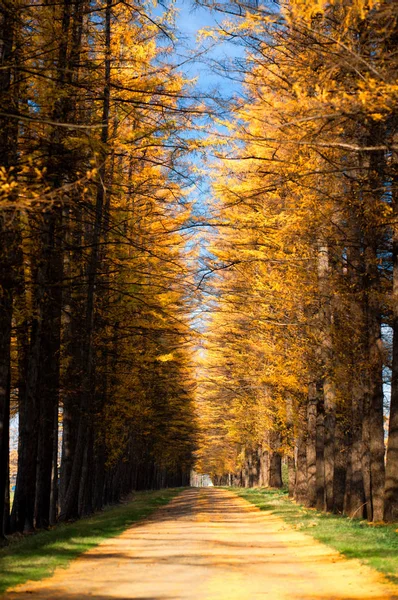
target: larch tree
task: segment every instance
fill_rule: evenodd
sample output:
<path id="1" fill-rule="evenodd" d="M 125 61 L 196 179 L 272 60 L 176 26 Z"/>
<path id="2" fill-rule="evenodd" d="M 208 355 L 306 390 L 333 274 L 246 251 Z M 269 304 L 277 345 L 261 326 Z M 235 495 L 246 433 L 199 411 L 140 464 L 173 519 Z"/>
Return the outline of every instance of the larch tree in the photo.
<path id="1" fill-rule="evenodd" d="M 230 125 L 232 143 L 220 155 L 224 166 L 215 171 L 215 193 L 219 197 L 221 229 L 211 251 L 224 268 L 244 272 L 244 285 L 234 274 L 233 293 L 243 296 L 236 317 L 247 353 L 251 345 L 252 303 L 258 307 L 255 322 L 263 334 L 247 364 L 259 366 L 255 375 L 246 371 L 250 386 L 260 398 L 262 383 L 266 390 L 268 411 L 274 411 L 276 435 L 290 437 L 290 445 L 278 443 L 278 452 L 286 454 L 295 471 L 289 479 L 297 499 L 311 506 L 377 521 L 393 518 L 396 505 L 394 493 L 394 394 L 393 390 L 387 460 L 387 486 L 385 491 L 383 375 L 389 363 L 387 343 L 382 333 L 394 314 L 391 271 L 393 262 L 396 150 L 396 62 L 391 50 L 396 34 L 396 19 L 391 2 L 289 2 L 282 3 L 278 11 L 260 7 L 222 25 L 221 35 L 243 43 L 247 49 L 244 80 L 245 98 L 237 105 L 234 122 Z M 237 337 L 235 333 L 219 340 L 235 365 L 248 359 L 233 350 Z M 214 314 L 218 312 L 225 296 L 223 274 L 214 280 Z M 232 379 L 230 392 L 238 403 L 244 386 Z M 276 385 L 268 375 L 274 369 Z M 217 382 L 213 383 L 213 397 L 217 395 Z M 219 397 L 226 393 L 221 385 Z"/>
<path id="2" fill-rule="evenodd" d="M 1 200 L 2 245 L 0 255 L 1 297 L 1 356 L 0 509 L 7 529 L 25 532 L 89 513 L 135 489 L 179 485 L 188 482 L 196 431 L 193 403 L 191 297 L 190 273 L 187 262 L 191 210 L 178 169 L 188 148 L 179 133 L 190 124 L 193 107 L 188 83 L 169 58 L 173 38 L 171 10 L 153 18 L 150 5 L 123 2 L 89 3 L 84 0 L 66 0 L 60 3 L 12 2 L 1 8 L 1 94 L 6 110 L 2 113 Z M 19 422 L 18 474 L 11 516 L 7 502 L 9 485 L 8 436 L 10 400 Z M 10 242 L 3 246 L 3 232 Z"/>

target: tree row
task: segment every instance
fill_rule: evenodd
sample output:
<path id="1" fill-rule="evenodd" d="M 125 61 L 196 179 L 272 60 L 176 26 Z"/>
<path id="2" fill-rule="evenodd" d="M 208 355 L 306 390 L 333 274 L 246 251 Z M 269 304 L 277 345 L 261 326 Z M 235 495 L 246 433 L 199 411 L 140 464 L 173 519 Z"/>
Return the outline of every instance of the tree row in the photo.
<path id="1" fill-rule="evenodd" d="M 221 35 L 246 46 L 246 59 L 238 65 L 243 87 L 242 97 L 237 99 L 234 118 L 215 134 L 222 142 L 219 146 L 220 159 L 214 170 L 214 192 L 218 198 L 217 235 L 212 237 L 210 263 L 215 274 L 208 289 L 212 297 L 200 373 L 202 442 L 199 454 L 201 468 L 221 481 L 239 484 L 281 486 L 281 459 L 288 465 L 289 492 L 299 501 L 311 507 L 375 521 L 398 519 L 398 315 L 397 110 L 398 106 L 397 67 L 398 16 L 392 1 L 324 2 L 290 0 L 271 10 L 263 6 L 222 27 Z"/>
<path id="2" fill-rule="evenodd" d="M 7 0 L 0 5 L 0 429 L 0 535 L 17 530 L 25 532 L 92 512 L 134 490 L 181 485 L 189 481 L 195 426 L 192 411 L 193 394 L 189 312 L 190 281 L 185 258 L 190 207 L 180 181 L 181 156 L 185 149 L 179 133 L 187 124 L 186 83 L 168 58 L 173 37 L 169 13 L 153 17 L 149 6 L 128 2 L 69 0 L 54 3 Z M 10 419 L 18 425 L 18 467 L 14 499 L 10 504 L 9 435 Z"/>

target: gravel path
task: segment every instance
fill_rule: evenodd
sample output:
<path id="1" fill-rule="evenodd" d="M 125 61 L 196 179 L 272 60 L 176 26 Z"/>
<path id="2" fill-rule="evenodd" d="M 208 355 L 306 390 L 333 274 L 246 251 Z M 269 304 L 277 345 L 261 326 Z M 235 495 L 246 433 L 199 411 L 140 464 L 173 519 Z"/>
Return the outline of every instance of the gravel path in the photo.
<path id="1" fill-rule="evenodd" d="M 300 532 L 289 528 L 282 520 L 272 514 L 260 512 L 257 508 L 228 491 L 208 488 L 186 490 L 165 507 L 159 510 L 150 518 L 135 525 L 118 537 L 106 541 L 72 563 L 68 569 L 58 569 L 51 578 L 38 582 L 28 582 L 5 595 L 3 599 L 34 600 L 103 600 L 108 599 L 131 600 L 340 600 L 398 600 L 397 589 L 386 583 L 380 575 L 356 561 L 343 559 L 339 554 Z"/>

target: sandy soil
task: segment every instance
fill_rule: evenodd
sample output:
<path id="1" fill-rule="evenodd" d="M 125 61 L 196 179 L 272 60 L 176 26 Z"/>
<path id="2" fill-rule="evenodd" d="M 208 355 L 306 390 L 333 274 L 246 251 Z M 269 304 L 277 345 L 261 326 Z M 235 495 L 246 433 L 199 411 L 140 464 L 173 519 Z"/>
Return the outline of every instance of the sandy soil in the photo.
<path id="1" fill-rule="evenodd" d="M 244 500 L 227 491 L 208 488 L 187 490 L 151 517 L 129 529 L 120 536 L 106 541 L 71 564 L 67 570 L 58 569 L 52 577 L 41 582 L 28 582 L 5 595 L 3 599 L 64 600 L 102 600 L 114 598 L 121 600 L 255 600 L 265 598 L 271 600 L 375 600 L 398 599 L 397 589 L 386 583 L 380 575 L 356 561 L 343 559 L 339 554 L 298 531 L 288 528 L 284 522 L 274 515 L 262 512 Z"/>

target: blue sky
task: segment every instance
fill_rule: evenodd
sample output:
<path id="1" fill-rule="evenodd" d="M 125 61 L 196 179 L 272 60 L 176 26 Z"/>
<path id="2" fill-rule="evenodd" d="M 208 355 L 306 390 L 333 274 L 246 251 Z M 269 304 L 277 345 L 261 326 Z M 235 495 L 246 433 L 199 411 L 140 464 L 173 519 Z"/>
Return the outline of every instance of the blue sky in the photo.
<path id="1" fill-rule="evenodd" d="M 176 5 L 179 11 L 179 16 L 176 23 L 179 31 L 180 41 L 178 51 L 182 56 L 188 56 L 190 52 L 200 51 L 200 42 L 197 41 L 198 32 L 205 27 L 216 27 L 223 19 L 222 13 L 210 10 L 209 8 L 200 7 L 190 0 L 177 0 Z M 239 93 L 239 84 L 232 81 L 214 72 L 207 63 L 212 60 L 219 62 L 226 60 L 232 60 L 237 57 L 242 56 L 243 52 L 242 48 L 227 42 L 218 45 L 201 60 L 192 62 L 185 65 L 184 70 L 189 77 L 199 77 L 198 86 L 201 91 L 205 92 L 217 87 L 222 94 L 229 95 L 235 93 Z"/>

